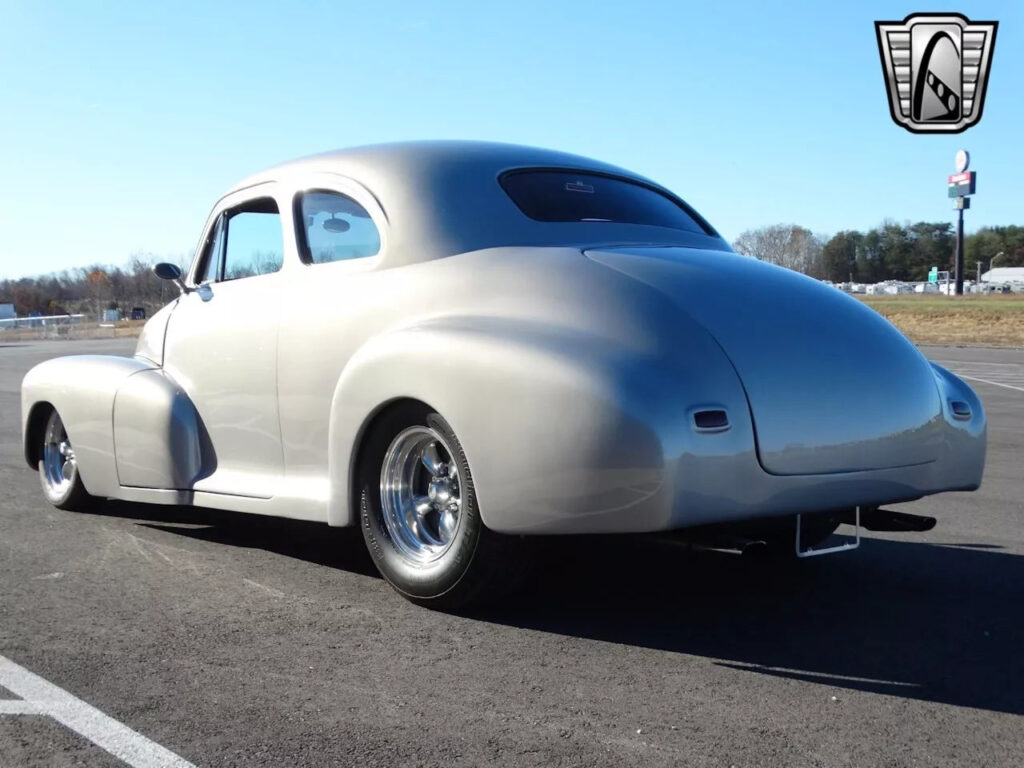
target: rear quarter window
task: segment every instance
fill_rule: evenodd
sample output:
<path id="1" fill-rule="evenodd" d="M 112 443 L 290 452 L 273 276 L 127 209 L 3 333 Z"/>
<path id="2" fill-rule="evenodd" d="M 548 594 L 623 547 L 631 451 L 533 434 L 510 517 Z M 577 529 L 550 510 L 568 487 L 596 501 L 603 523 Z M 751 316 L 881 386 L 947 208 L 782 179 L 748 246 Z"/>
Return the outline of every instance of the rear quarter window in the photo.
<path id="1" fill-rule="evenodd" d="M 547 169 L 510 171 L 499 179 L 503 189 L 524 214 L 534 220 L 548 222 L 601 222 L 635 224 L 663 227 L 708 235 L 712 233 L 697 214 L 680 202 L 651 187 L 623 178 L 588 172 Z"/>

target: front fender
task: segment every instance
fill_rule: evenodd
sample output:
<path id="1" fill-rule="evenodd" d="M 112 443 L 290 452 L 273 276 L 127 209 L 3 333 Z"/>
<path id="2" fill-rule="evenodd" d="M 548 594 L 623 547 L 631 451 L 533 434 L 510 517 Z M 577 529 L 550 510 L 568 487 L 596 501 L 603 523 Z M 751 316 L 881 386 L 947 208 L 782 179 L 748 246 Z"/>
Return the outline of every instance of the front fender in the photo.
<path id="1" fill-rule="evenodd" d="M 356 448 L 373 416 L 389 403 L 407 397 L 425 402 L 444 416 L 460 439 L 467 454 L 484 523 L 498 532 L 563 532 L 585 528 L 596 531 L 655 530 L 666 526 L 672 514 L 673 487 L 665 469 L 668 454 L 676 458 L 688 450 L 690 410 L 695 403 L 726 403 L 736 422 L 729 434 L 704 436 L 703 450 L 718 440 L 722 450 L 752 449 L 753 439 L 745 398 L 737 378 L 714 341 L 695 328 L 681 353 L 666 361 L 657 350 L 633 348 L 578 330 L 506 318 L 448 318 L 372 338 L 350 361 L 340 377 L 332 402 L 329 444 L 331 492 L 329 522 L 334 525 L 351 524 Z"/>
<path id="2" fill-rule="evenodd" d="M 116 494 L 119 487 L 114 450 L 113 409 L 115 394 L 122 383 L 131 375 L 154 367 L 152 363 L 141 359 L 109 356 L 71 356 L 52 359 L 33 367 L 22 381 L 22 428 L 24 455 L 29 466 L 36 468 L 38 460 L 38 446 L 34 444 L 36 437 L 30 428 L 40 409 L 49 405 L 58 410 L 74 449 L 81 480 L 90 494 L 102 497 Z"/>

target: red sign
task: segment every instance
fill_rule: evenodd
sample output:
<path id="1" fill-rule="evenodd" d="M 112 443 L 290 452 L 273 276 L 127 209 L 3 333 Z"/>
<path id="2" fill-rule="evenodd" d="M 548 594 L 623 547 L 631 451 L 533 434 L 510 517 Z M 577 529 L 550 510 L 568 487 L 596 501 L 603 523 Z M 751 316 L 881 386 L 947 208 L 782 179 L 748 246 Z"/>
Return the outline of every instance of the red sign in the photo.
<path id="1" fill-rule="evenodd" d="M 976 173 L 973 171 L 967 171 L 948 176 L 948 197 L 952 198 L 975 194 L 976 189 Z"/>

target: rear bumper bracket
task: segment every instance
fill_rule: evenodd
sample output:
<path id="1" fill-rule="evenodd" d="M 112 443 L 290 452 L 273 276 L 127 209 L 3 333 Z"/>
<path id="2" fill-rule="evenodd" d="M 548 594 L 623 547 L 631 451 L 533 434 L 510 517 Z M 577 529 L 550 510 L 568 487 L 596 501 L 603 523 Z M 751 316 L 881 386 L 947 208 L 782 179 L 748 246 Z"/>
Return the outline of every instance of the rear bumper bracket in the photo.
<path id="1" fill-rule="evenodd" d="M 820 548 L 809 547 L 804 549 L 801 542 L 802 522 L 802 515 L 798 514 L 796 519 L 795 550 L 797 558 L 806 558 L 831 554 L 857 549 L 860 544 L 860 517 L 861 509 L 858 505 L 855 510 L 852 523 L 855 529 L 854 540 L 835 546 Z"/>

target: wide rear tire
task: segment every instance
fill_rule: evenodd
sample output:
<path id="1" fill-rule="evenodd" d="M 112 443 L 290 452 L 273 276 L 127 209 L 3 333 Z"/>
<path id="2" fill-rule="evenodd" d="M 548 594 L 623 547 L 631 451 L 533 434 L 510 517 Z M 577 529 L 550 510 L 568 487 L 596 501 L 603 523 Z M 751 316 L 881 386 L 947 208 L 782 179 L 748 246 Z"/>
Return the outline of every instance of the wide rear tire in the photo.
<path id="1" fill-rule="evenodd" d="M 360 455 L 358 469 L 361 527 L 366 545 L 380 573 L 401 594 L 414 603 L 443 610 L 454 610 L 485 600 L 510 582 L 502 577 L 502 569 L 512 540 L 488 530 L 480 517 L 472 476 L 463 447 L 446 420 L 423 404 L 405 403 L 388 410 L 372 427 Z"/>

